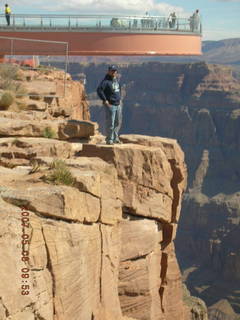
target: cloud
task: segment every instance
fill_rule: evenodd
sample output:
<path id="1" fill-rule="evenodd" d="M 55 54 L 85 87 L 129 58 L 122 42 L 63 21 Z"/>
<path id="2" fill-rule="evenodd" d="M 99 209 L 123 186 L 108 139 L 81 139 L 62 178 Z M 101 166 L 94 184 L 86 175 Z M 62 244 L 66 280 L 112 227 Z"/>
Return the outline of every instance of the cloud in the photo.
<path id="1" fill-rule="evenodd" d="M 48 13 L 55 12 L 72 12 L 76 14 L 82 14 L 86 13 L 93 14 L 106 14 L 110 13 L 121 14 L 145 14 L 146 11 L 153 15 L 167 15 L 171 12 L 175 11 L 178 15 L 182 16 L 186 13 L 182 7 L 177 6 L 173 6 L 163 2 L 157 3 L 156 0 L 70 0 L 66 1 L 60 0 L 54 0 L 50 1 L 42 0 L 38 0 L 33 4 L 42 11 L 47 11 Z M 33 1 L 27 0 L 22 0 L 21 3 L 21 7 L 26 6 L 31 6 Z M 18 5 L 18 1 L 14 0 L 16 9 Z"/>
<path id="2" fill-rule="evenodd" d="M 219 2 L 239 2 L 240 4 L 240 0 L 214 0 L 212 1 Z"/>
<path id="3" fill-rule="evenodd" d="M 210 30 L 205 30 L 203 33 L 203 40 L 216 40 L 216 41 L 224 39 L 233 38 L 239 38 L 239 33 L 236 29 L 236 31 L 222 30 L 208 29 Z"/>

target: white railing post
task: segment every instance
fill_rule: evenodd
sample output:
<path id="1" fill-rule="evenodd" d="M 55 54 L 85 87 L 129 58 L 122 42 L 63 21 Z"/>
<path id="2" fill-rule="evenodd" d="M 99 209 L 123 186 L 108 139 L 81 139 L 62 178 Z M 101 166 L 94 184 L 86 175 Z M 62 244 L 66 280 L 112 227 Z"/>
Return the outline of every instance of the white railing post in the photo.
<path id="1" fill-rule="evenodd" d="M 10 55 L 12 59 L 13 56 L 13 52 L 14 48 L 13 41 L 15 40 L 11 39 L 11 54 Z"/>

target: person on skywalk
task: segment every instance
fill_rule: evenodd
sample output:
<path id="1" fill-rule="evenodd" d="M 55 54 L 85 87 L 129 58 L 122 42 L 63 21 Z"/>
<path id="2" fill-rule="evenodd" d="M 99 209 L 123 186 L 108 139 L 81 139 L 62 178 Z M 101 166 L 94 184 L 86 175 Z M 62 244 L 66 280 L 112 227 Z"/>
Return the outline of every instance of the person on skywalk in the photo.
<path id="1" fill-rule="evenodd" d="M 5 16 L 7 23 L 8 27 L 10 24 L 10 20 L 11 10 L 9 6 L 7 5 L 9 4 L 5 4 Z"/>

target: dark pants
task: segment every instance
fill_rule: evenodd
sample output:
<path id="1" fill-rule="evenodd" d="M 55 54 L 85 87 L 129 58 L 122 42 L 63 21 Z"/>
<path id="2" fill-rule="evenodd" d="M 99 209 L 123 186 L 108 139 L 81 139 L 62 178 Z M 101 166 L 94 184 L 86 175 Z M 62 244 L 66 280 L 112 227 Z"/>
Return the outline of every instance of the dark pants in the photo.
<path id="1" fill-rule="evenodd" d="M 10 24 L 10 14 L 5 14 L 6 19 L 8 27 Z"/>
<path id="2" fill-rule="evenodd" d="M 106 122 L 105 121 L 106 136 L 106 142 L 114 142 L 118 141 L 118 133 L 120 129 L 122 121 L 122 106 L 120 105 L 116 106 L 114 105 L 110 105 L 112 106 L 107 106 L 103 107 L 105 108 Z"/>

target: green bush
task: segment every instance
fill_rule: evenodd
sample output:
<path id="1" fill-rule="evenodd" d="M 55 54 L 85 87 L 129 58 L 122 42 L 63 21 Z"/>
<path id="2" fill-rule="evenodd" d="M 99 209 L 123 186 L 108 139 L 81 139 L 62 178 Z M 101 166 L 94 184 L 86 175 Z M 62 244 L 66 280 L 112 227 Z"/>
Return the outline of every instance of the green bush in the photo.
<path id="1" fill-rule="evenodd" d="M 74 186 L 75 182 L 75 178 L 72 175 L 72 174 L 66 164 L 63 160 L 55 160 L 50 164 L 51 173 L 46 176 L 45 180 L 50 183 L 57 184 L 57 185 L 62 184 L 72 186 Z"/>
<path id="2" fill-rule="evenodd" d="M 14 95 L 25 95 L 27 92 L 25 88 L 23 87 L 22 83 L 18 82 L 23 80 L 23 77 L 20 69 L 18 66 L 10 64 L 0 64 L 0 89 L 11 91 L 12 91 L 16 94 Z"/>
<path id="3" fill-rule="evenodd" d="M 0 88 L 4 90 L 9 90 L 14 91 L 14 82 L 12 82 L 18 78 L 18 76 L 19 67 L 16 66 L 11 64 L 1 64 L 0 67 Z"/>
<path id="4" fill-rule="evenodd" d="M 20 70 L 18 66 L 11 64 L 1 64 L 0 67 L 0 78 L 2 78 L 8 80 L 18 80 L 19 78 L 19 70 Z"/>
<path id="5" fill-rule="evenodd" d="M 4 91 L 0 99 L 0 107 L 6 109 L 8 109 L 10 105 L 14 102 L 15 98 L 13 93 L 9 91 Z"/>
<path id="6" fill-rule="evenodd" d="M 22 84 L 22 83 L 15 82 L 12 80 L 7 79 L 5 80 L 1 80 L 0 78 L 0 89 L 11 91 L 15 93 L 15 95 L 20 96 L 26 95 L 27 94 L 27 90 L 26 89 Z"/>
<path id="7" fill-rule="evenodd" d="M 18 95 L 22 96 L 26 94 L 26 90 L 22 84 L 22 83 L 17 82 L 21 79 L 20 69 L 18 66 L 9 64 L 1 64 L 0 67 L 0 89 L 2 89 L 8 91 L 12 91 L 15 96 L 19 96 Z"/>
<path id="8" fill-rule="evenodd" d="M 66 166 L 66 165 L 65 161 L 60 159 L 57 159 L 53 161 L 50 165 L 50 169 L 63 168 L 67 167 Z"/>
<path id="9" fill-rule="evenodd" d="M 43 136 L 46 138 L 52 139 L 56 138 L 56 132 L 50 127 L 46 127 L 43 132 Z"/>

